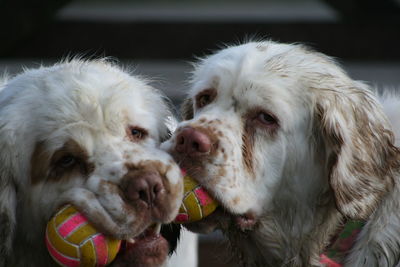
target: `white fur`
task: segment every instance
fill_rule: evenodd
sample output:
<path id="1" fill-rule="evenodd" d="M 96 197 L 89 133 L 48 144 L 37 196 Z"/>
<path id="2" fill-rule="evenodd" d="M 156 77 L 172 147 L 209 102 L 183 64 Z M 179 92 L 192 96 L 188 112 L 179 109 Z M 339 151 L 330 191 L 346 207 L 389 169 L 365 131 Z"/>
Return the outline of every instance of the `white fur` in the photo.
<path id="1" fill-rule="evenodd" d="M 65 203 L 72 203 L 87 216 L 89 220 L 108 234 L 121 239 L 125 239 L 137 236 L 154 221 L 145 219 L 122 197 L 120 183 L 128 170 L 126 163 L 135 166 L 147 166 L 148 162 L 156 162 L 165 174 L 163 182 L 177 192 L 165 205 L 171 205 L 171 213 L 161 220 L 168 222 L 174 218 L 180 205 L 182 184 L 180 170 L 168 154 L 158 149 L 159 142 L 168 135 L 167 124 L 173 121 L 171 114 L 161 95 L 142 80 L 132 76 L 118 67 L 103 60 L 89 61 L 73 60 L 52 66 L 29 70 L 5 82 L 0 95 L 0 190 L 0 266 L 50 266 L 54 264 L 45 249 L 44 240 L 45 225 L 57 208 Z M 84 149 L 95 170 L 86 178 L 79 172 L 64 180 L 49 181 L 44 178 L 36 183 L 32 183 L 31 170 L 38 166 L 31 166 L 31 160 L 35 147 L 39 142 L 44 145 L 44 153 L 51 155 L 68 141 L 72 140 Z M 126 133 L 130 126 L 139 127 L 149 132 L 147 138 L 139 141 L 132 141 Z M 48 169 L 43 173 L 47 174 L 52 171 Z"/>
<path id="2" fill-rule="evenodd" d="M 191 127 L 215 137 L 215 152 L 191 161 L 194 172 L 188 167 L 189 174 L 201 182 L 229 213 L 232 220 L 228 225 L 218 224 L 231 240 L 235 255 L 244 266 L 320 266 L 319 257 L 345 218 L 369 220 L 353 252 L 348 257 L 348 266 L 393 266 L 400 255 L 398 244 L 400 236 L 397 230 L 399 205 L 398 194 L 399 151 L 393 146 L 394 141 L 390 126 L 382 108 L 373 92 L 365 84 L 353 80 L 329 57 L 300 46 L 265 41 L 248 43 L 224 49 L 196 63 L 188 96 L 194 103 L 198 94 L 206 89 L 215 89 L 218 95 L 212 102 L 201 108 L 191 105 L 195 116 L 179 124 L 174 136 L 164 146 L 177 155 L 178 160 L 184 157 L 174 150 L 180 130 L 185 127 Z M 271 113 L 278 119 L 278 127 L 273 134 L 247 116 L 256 108 Z M 254 130 L 251 158 L 252 171 L 245 166 L 243 149 L 246 124 Z M 256 215 L 258 222 L 249 232 L 237 229 L 234 218 L 250 212 Z M 399 125 L 396 113 L 400 103 L 399 99 L 388 102 L 386 111 L 396 124 L 395 129 Z M 381 236 L 382 228 L 375 232 L 375 225 L 382 220 L 386 221 L 383 227 L 388 227 Z M 372 259 L 380 255 L 389 261 Z"/>
<path id="3" fill-rule="evenodd" d="M 400 100 L 400 95 L 394 91 L 386 90 L 388 91 L 384 91 L 383 95 L 381 95 L 379 99 L 383 106 L 383 108 L 391 123 L 393 132 L 395 133 L 395 142 L 396 146 L 400 146 L 400 118 L 399 114 Z"/>
<path id="4" fill-rule="evenodd" d="M 198 266 L 198 238 L 196 234 L 190 232 L 183 228 L 181 231 L 181 234 L 178 245 L 176 250 L 170 258 L 167 267 L 194 267 Z"/>

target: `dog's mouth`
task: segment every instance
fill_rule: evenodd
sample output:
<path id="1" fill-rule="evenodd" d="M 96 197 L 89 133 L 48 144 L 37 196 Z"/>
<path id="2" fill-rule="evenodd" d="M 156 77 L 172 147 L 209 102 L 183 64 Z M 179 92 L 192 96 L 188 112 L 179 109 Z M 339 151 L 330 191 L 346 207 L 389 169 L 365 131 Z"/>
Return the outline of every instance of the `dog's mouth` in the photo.
<path id="1" fill-rule="evenodd" d="M 258 221 L 258 217 L 254 212 L 250 211 L 240 214 L 233 213 L 229 207 L 225 206 L 218 196 L 224 194 L 218 194 L 214 191 L 212 186 L 208 186 L 200 181 L 204 179 L 199 179 L 196 177 L 204 177 L 206 174 L 204 170 L 207 169 L 202 163 L 193 164 L 192 161 L 173 152 L 172 154 L 186 174 L 193 178 L 203 186 L 211 197 L 217 201 L 219 205 L 215 211 L 208 216 L 198 221 L 190 223 L 185 223 L 184 226 L 188 229 L 193 232 L 206 234 L 218 229 L 225 231 L 232 229 L 244 232 L 253 230 L 256 226 Z"/>
<path id="2" fill-rule="evenodd" d="M 122 241 L 120 250 L 118 254 L 112 265 L 114 267 L 135 267 L 139 266 L 148 267 L 154 267 L 162 265 L 166 261 L 168 254 L 169 250 L 169 246 L 168 241 L 164 238 L 160 232 L 161 224 L 155 224 L 146 229 L 143 233 L 136 237 L 131 239 Z"/>
<path id="3" fill-rule="evenodd" d="M 129 223 L 124 224 L 113 218 L 103 206 L 104 211 L 100 213 L 87 212 L 87 213 L 82 212 L 83 216 L 87 218 L 88 222 L 96 229 L 96 231 L 117 240 L 121 240 L 116 258 L 108 266 L 117 267 L 152 267 L 161 266 L 167 259 L 169 252 L 175 248 L 179 231 L 165 231 L 163 226 L 163 231 L 161 231 L 161 224 L 170 222 L 173 219 L 167 210 L 157 214 L 157 219 L 155 220 L 151 209 L 148 208 L 140 213 L 136 214 L 136 219 L 133 224 Z M 74 206 L 79 207 L 78 210 L 86 210 L 76 202 Z M 109 216 L 94 216 L 92 215 L 107 214 Z M 157 221 L 157 223 L 150 224 L 151 222 Z"/>

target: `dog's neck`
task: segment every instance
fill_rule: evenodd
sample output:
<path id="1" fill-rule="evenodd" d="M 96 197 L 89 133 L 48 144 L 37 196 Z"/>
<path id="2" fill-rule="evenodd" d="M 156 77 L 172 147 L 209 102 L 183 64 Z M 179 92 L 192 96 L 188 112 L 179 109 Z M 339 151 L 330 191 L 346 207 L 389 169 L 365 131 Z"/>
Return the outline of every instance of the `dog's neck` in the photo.
<path id="1" fill-rule="evenodd" d="M 398 181 L 399 173 L 395 180 L 394 187 L 383 199 L 378 207 L 375 211 L 369 218 L 358 237 L 350 252 L 344 261 L 344 266 L 372 266 L 399 266 L 400 250 L 400 246 L 399 242 L 400 238 L 400 215 L 399 211 L 400 203 L 400 185 Z"/>
<path id="2" fill-rule="evenodd" d="M 320 260 L 320 256 L 324 249 L 328 246 L 333 235 L 336 233 L 342 222 L 343 217 L 336 208 L 333 193 L 329 188 L 328 182 L 321 182 L 323 178 L 314 176 L 320 173 L 321 176 L 326 175 L 322 169 L 318 170 L 304 170 L 304 173 L 299 173 L 285 180 L 277 191 L 277 193 L 269 210 L 265 210 L 259 220 L 254 230 L 247 233 L 228 234 L 233 247 L 237 247 L 237 253 L 241 253 L 241 257 L 243 258 L 244 266 L 321 266 Z M 308 180 L 309 188 L 306 190 L 297 184 Z M 314 173 L 313 177 L 308 176 L 310 171 Z M 319 181 L 320 185 L 314 185 Z M 314 178 L 314 182 L 309 180 Z"/>
<path id="3" fill-rule="evenodd" d="M 19 222 L 16 226 L 15 234 L 12 251 L 14 251 L 8 260 L 11 267 L 12 266 L 47 266 L 51 263 L 53 263 L 47 250 L 44 242 L 45 230 L 43 227 L 47 222 L 42 219 L 39 212 L 33 212 L 34 208 L 30 204 L 28 199 L 26 200 L 20 200 L 17 210 L 17 221 Z M 54 266 L 53 264 L 49 266 Z"/>
<path id="4" fill-rule="evenodd" d="M 331 243 L 333 237 L 343 225 L 344 219 L 335 206 L 333 193 L 328 190 L 320 198 L 322 202 L 315 201 L 315 205 L 308 205 L 295 199 L 276 199 L 276 205 L 262 216 L 254 230 L 247 232 L 241 232 L 236 229 L 228 234 L 234 252 L 239 258 L 239 262 L 244 266 L 299 266 L 325 266 L 320 262 L 321 255 Z M 372 214 L 359 234 L 356 241 L 348 252 L 345 258 L 335 259 L 341 262 L 346 266 L 396 266 L 399 262 L 394 261 L 400 257 L 400 249 L 398 241 L 400 237 L 400 215 L 397 210 L 400 205 L 400 184 L 396 182 L 392 192 L 386 195 L 383 199 L 376 211 Z"/>
<path id="5" fill-rule="evenodd" d="M 41 232 L 36 235 L 31 234 L 29 237 L 23 235 L 23 231 L 17 232 L 15 233 L 17 234 L 14 241 L 13 252 L 8 261 L 10 266 L 39 266 L 43 267 L 50 266 L 54 266 L 54 262 L 51 259 L 49 254 L 45 246 L 44 239 L 44 234 Z"/>
<path id="6" fill-rule="evenodd" d="M 320 213 L 316 212 L 307 216 L 304 214 L 292 214 L 291 217 L 282 218 L 283 214 L 278 212 L 264 215 L 260 220 L 256 228 L 252 231 L 248 233 L 246 238 L 240 237 L 243 234 L 234 235 L 230 237 L 232 243 L 242 254 L 244 266 L 321 266 L 320 261 L 320 256 L 322 252 L 328 245 L 338 226 L 340 226 L 342 217 L 336 210 L 333 202 L 330 205 L 325 207 Z M 251 260 L 255 262 L 248 262 Z"/>

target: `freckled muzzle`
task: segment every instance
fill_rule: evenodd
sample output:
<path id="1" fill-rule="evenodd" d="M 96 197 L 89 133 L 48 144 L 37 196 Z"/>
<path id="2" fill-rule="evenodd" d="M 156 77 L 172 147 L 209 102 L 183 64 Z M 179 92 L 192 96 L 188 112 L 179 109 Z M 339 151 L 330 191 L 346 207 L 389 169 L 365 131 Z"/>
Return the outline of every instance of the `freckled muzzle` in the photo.
<path id="1" fill-rule="evenodd" d="M 257 217 L 247 206 L 243 205 L 242 197 L 240 194 L 234 179 L 237 174 L 235 168 L 239 168 L 243 166 L 243 162 L 235 161 L 235 157 L 232 155 L 233 151 L 225 144 L 231 144 L 227 138 L 215 124 L 217 120 L 210 120 L 201 119 L 186 125 L 175 132 L 174 146 L 170 148 L 171 153 L 179 164 L 181 168 L 185 169 L 190 176 L 200 183 L 199 186 L 204 187 L 218 203 L 219 206 L 216 211 L 207 216 L 201 216 L 201 219 L 189 222 L 185 222 L 185 226 L 193 231 L 201 233 L 208 233 L 218 228 L 226 229 L 232 226 L 237 229 L 243 232 L 254 228 L 258 220 Z M 182 213 L 183 215 L 190 214 L 191 209 Z M 243 152 L 240 149 L 238 153 Z M 242 157 L 236 157 L 240 160 Z"/>
<path id="2" fill-rule="evenodd" d="M 173 186 L 169 183 L 165 177 L 155 170 L 135 170 L 130 170 L 123 178 L 120 186 L 127 203 L 132 206 L 143 211 L 148 211 L 152 220 L 163 222 L 169 219 L 168 213 L 174 213 L 174 206 L 170 203 L 175 203 L 178 196 L 178 192 L 174 192 Z"/>
<path id="3" fill-rule="evenodd" d="M 166 260 L 169 250 L 168 242 L 160 233 L 160 224 L 171 222 L 176 216 L 182 198 L 183 188 L 183 184 L 178 167 L 171 161 L 166 163 L 155 160 L 145 160 L 138 163 L 126 166 L 128 171 L 121 178 L 118 184 L 108 182 L 104 182 L 100 194 L 97 198 L 107 213 L 112 216 L 113 224 L 116 228 L 110 228 L 106 226 L 104 221 L 98 218 L 94 218 L 94 226 L 101 232 L 104 226 L 107 233 L 122 240 L 120 249 L 115 260 L 111 266 L 142 266 L 151 267 L 159 266 Z M 119 203 L 116 207 L 113 203 L 115 199 L 119 199 Z M 93 214 L 88 214 L 89 222 L 91 219 Z M 113 213 L 117 209 L 119 210 Z"/>
<path id="4" fill-rule="evenodd" d="M 205 133 L 195 128 L 191 127 L 185 127 L 179 131 L 179 133 L 176 138 L 176 143 L 175 150 L 179 153 L 185 154 L 190 157 L 195 157 L 204 155 L 209 154 L 212 148 L 212 142 L 209 136 Z"/>
<path id="5" fill-rule="evenodd" d="M 181 178 L 175 184 L 168 179 L 169 171 L 175 166 L 161 163 L 156 161 L 150 161 L 134 166 L 128 166 L 128 171 L 121 180 L 120 187 L 124 198 L 126 202 L 143 220 L 153 224 L 138 236 L 134 238 L 133 242 L 129 241 L 123 242 L 121 250 L 116 260 L 112 266 L 139 266 L 154 267 L 159 266 L 166 260 L 169 250 L 169 241 L 164 238 L 160 232 L 159 226 L 154 227 L 154 223 L 168 223 L 174 219 L 178 211 L 179 205 L 181 201 L 183 192 L 183 183 Z"/>

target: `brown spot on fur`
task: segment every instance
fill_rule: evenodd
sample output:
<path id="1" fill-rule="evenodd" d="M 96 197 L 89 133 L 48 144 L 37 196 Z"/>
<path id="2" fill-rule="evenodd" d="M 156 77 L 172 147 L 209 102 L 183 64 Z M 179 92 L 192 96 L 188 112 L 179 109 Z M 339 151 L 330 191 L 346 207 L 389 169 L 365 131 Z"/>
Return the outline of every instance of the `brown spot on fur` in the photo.
<path id="1" fill-rule="evenodd" d="M 44 142 L 40 142 L 36 144 L 34 151 L 31 157 L 31 172 L 30 170 L 32 184 L 36 184 L 42 181 L 52 181 L 67 180 L 73 177 L 79 176 L 86 177 L 93 172 L 95 167 L 93 163 L 89 162 L 89 157 L 86 150 L 74 140 L 70 139 L 59 149 L 52 154 L 48 151 Z M 65 165 L 62 161 L 66 157 L 70 157 L 75 161 L 69 165 Z"/>
<path id="2" fill-rule="evenodd" d="M 46 176 L 48 175 L 49 164 L 50 158 L 51 157 L 50 153 L 46 150 L 44 142 L 40 142 L 35 145 L 35 147 L 34 151 L 31 157 L 31 171 L 30 169 L 31 182 L 32 184 L 36 184 L 42 181 L 46 180 Z"/>
<path id="3" fill-rule="evenodd" d="M 183 191 L 183 181 L 176 183 L 178 184 L 173 184 L 169 183 L 166 176 L 168 172 L 172 169 L 173 165 L 163 164 L 162 162 L 154 160 L 146 160 L 136 164 L 127 163 L 126 166 L 128 168 L 128 172 L 123 179 L 121 183 L 121 188 L 124 188 L 129 181 L 129 179 L 150 173 L 156 173 L 161 176 L 163 185 L 166 192 L 164 199 L 161 199 L 158 206 L 163 209 L 164 216 L 168 215 L 173 207 L 174 200 L 181 196 Z"/>
<path id="4" fill-rule="evenodd" d="M 224 167 L 220 167 L 218 171 L 218 177 L 225 177 L 226 175 L 226 169 Z"/>
<path id="5" fill-rule="evenodd" d="M 220 176 L 217 176 L 213 177 L 209 180 L 208 181 L 206 185 L 209 188 L 214 188 L 218 185 L 220 180 Z"/>
<path id="6" fill-rule="evenodd" d="M 192 119 L 194 114 L 193 105 L 193 100 L 190 98 L 188 98 L 184 100 L 181 106 L 180 111 L 182 115 L 183 120 L 188 120 Z"/>
<path id="7" fill-rule="evenodd" d="M 393 144 L 394 140 L 392 132 L 387 129 L 376 113 L 376 104 L 363 91 L 354 90 L 357 94 L 357 103 L 346 95 L 334 95 L 324 96 L 324 100 L 316 105 L 316 115 L 320 125 L 323 139 L 332 152 L 329 158 L 328 165 L 330 171 L 329 178 L 330 184 L 335 194 L 337 208 L 346 216 L 353 219 L 366 219 L 375 209 L 381 198 L 389 191 L 393 184 L 393 170 L 397 170 L 400 166 L 400 152 Z M 351 154 L 342 155 L 344 150 L 351 151 Z M 343 120 L 347 125 L 341 125 Z M 341 158 L 346 156 L 346 161 Z M 335 116 L 331 114 L 340 114 Z"/>
<path id="8" fill-rule="evenodd" d="M 201 123 L 205 123 L 206 121 L 206 119 L 204 118 L 202 118 L 198 121 Z"/>
<path id="9" fill-rule="evenodd" d="M 131 171 L 131 170 L 140 171 L 138 170 L 146 172 L 147 171 L 154 171 L 159 173 L 163 176 L 165 176 L 167 169 L 166 165 L 161 162 L 157 160 L 145 160 L 136 164 L 128 163 L 125 164 L 126 168 Z"/>
<path id="10" fill-rule="evenodd" d="M 242 137 L 242 154 L 243 162 L 247 170 L 252 174 L 254 173 L 253 166 L 253 159 L 254 141 L 255 129 L 249 125 L 246 124 Z M 253 175 L 250 176 L 253 177 Z"/>
<path id="11" fill-rule="evenodd" d="M 239 203 L 241 199 L 239 198 L 241 197 L 235 197 L 232 201 L 232 205 L 235 206 Z"/>

